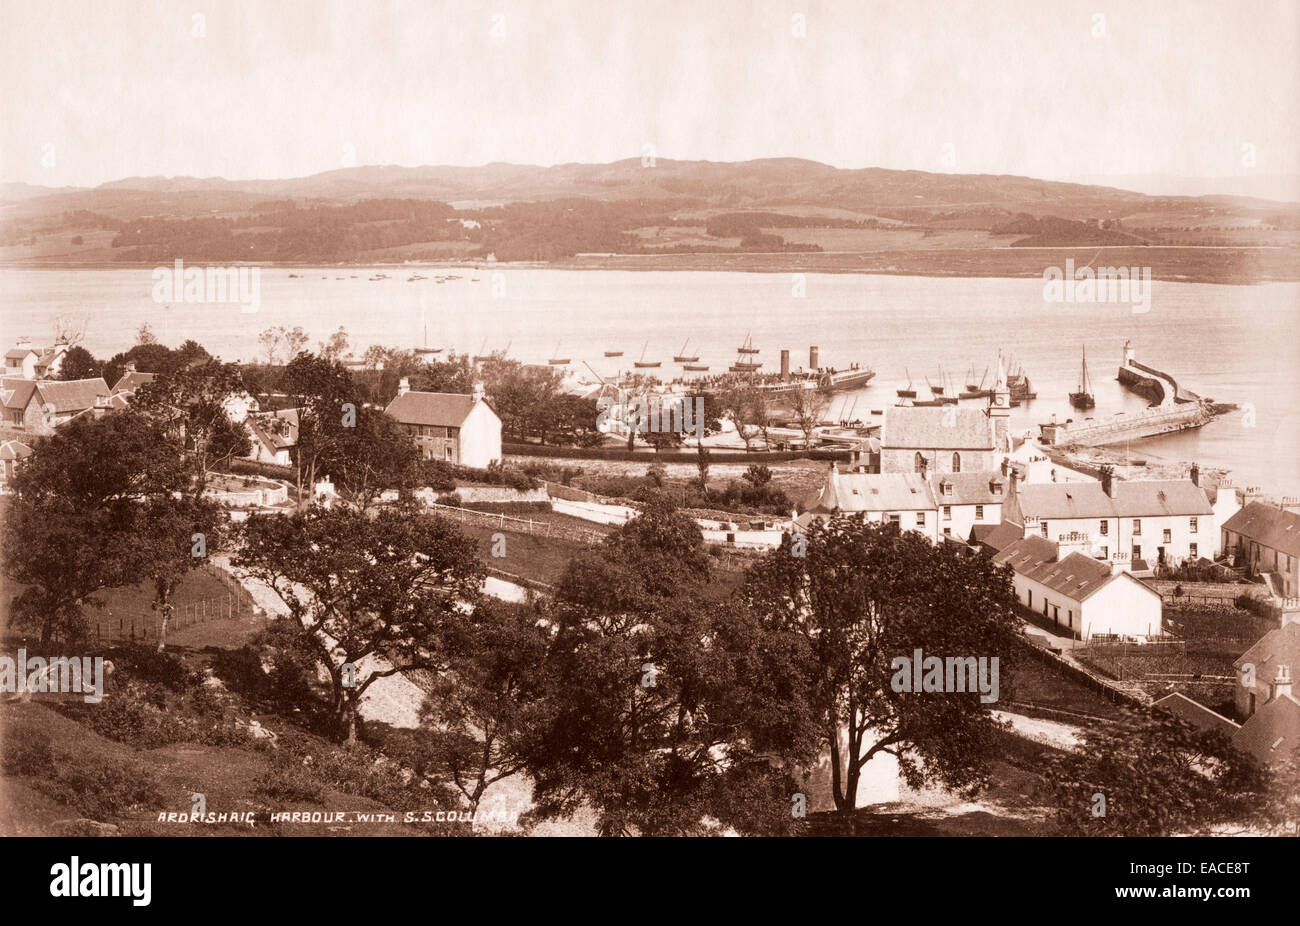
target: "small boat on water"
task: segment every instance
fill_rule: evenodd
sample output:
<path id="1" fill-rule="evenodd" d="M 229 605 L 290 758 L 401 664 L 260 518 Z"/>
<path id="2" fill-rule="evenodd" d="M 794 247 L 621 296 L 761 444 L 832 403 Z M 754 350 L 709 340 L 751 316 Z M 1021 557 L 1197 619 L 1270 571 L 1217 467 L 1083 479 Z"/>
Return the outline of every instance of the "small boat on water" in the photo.
<path id="1" fill-rule="evenodd" d="M 683 370 L 694 372 L 703 372 L 709 369 L 708 365 L 690 364 L 683 364 Z"/>
<path id="2" fill-rule="evenodd" d="M 548 359 L 548 364 L 554 366 L 568 365 L 570 362 L 570 358 L 565 358 L 553 357 Z M 554 353 L 558 354 L 560 345 L 558 341 Z"/>
<path id="3" fill-rule="evenodd" d="M 290 272 L 289 277 L 290 278 L 300 278 L 301 276 L 302 275 L 291 273 Z"/>
<path id="4" fill-rule="evenodd" d="M 1091 387 L 1086 362 L 1086 347 L 1083 347 L 1082 362 L 1078 390 L 1069 394 L 1070 403 L 1075 409 L 1086 410 L 1095 407 L 1095 398 L 1091 391 Z"/>
<path id="5" fill-rule="evenodd" d="M 987 381 L 988 371 L 987 367 L 978 385 L 968 383 L 966 391 L 960 393 L 959 398 L 964 399 L 971 399 L 986 398 L 992 396 L 995 390 L 984 387 Z"/>
<path id="6" fill-rule="evenodd" d="M 624 352 L 622 351 L 604 351 L 604 357 L 609 358 L 618 357 L 622 357 Z"/>
<path id="7" fill-rule="evenodd" d="M 915 399 L 917 394 L 915 389 L 912 388 L 912 379 L 909 372 L 905 368 L 905 372 L 908 377 L 908 385 L 906 389 L 900 389 L 896 391 L 899 398 Z"/>
<path id="8" fill-rule="evenodd" d="M 751 336 L 747 333 L 744 343 L 737 350 L 738 360 L 729 367 L 729 372 L 736 373 L 753 373 L 760 369 L 762 361 L 747 359 L 759 353 L 760 349 L 753 346 Z"/>
<path id="9" fill-rule="evenodd" d="M 414 274 L 408 278 L 407 282 L 411 282 L 423 280 L 427 279 L 427 277 L 418 274 Z"/>
<path id="10" fill-rule="evenodd" d="M 657 368 L 661 366 L 661 361 L 645 361 L 644 358 L 646 350 L 648 347 L 648 340 L 643 347 L 643 351 L 639 360 L 634 362 L 634 367 L 641 369 Z"/>
<path id="11" fill-rule="evenodd" d="M 678 355 L 674 356 L 673 362 L 682 364 L 698 362 L 700 356 L 689 356 L 684 353 L 689 342 L 689 337 L 684 343 Z"/>

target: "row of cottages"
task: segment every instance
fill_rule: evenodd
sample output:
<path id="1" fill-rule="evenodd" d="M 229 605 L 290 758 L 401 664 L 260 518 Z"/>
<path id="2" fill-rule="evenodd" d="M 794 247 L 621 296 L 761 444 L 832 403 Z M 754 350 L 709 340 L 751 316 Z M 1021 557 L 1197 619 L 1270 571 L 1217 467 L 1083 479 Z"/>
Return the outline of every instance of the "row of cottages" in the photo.
<path id="1" fill-rule="evenodd" d="M 1263 576 L 1270 580 L 1276 594 L 1284 598 L 1300 597 L 1300 514 L 1264 502 L 1249 502 L 1222 525 L 1221 544 L 1223 552 L 1234 554 L 1236 566 L 1245 566 L 1250 574 Z"/>
<path id="2" fill-rule="evenodd" d="M 1219 552 L 1219 534 L 1215 521 L 1215 510 L 1194 476 L 1183 480 L 1125 481 L 1116 479 L 1110 467 L 1103 467 L 1100 482 L 1019 484 L 1013 475 L 1006 519 L 1020 528 L 1023 536 L 1036 535 L 1052 541 L 1083 537 L 1083 551 L 1095 559 L 1141 574 L 1150 574 L 1154 565 L 1172 565 L 1204 559 L 1213 560 Z"/>
<path id="3" fill-rule="evenodd" d="M 825 482 L 814 499 L 810 500 L 804 512 L 795 519 L 796 527 L 805 531 L 813 520 L 822 520 L 837 514 L 856 516 L 862 521 L 894 524 L 901 530 L 919 532 L 936 544 L 940 539 L 971 541 L 979 529 L 994 527 L 1001 522 L 1006 482 L 998 472 L 975 472 L 955 474 L 843 472 L 832 462 Z"/>
<path id="4" fill-rule="evenodd" d="M 67 341 L 60 337 L 51 348 L 33 348 L 28 339 L 22 338 L 17 341 L 15 347 L 8 350 L 5 355 L 5 363 L 4 376 L 31 380 L 44 379 L 53 379 L 59 375 L 63 359 L 69 348 Z"/>
<path id="5" fill-rule="evenodd" d="M 473 395 L 411 391 L 408 378 L 404 377 L 399 382 L 398 393 L 385 411 L 410 433 L 424 459 L 442 461 L 475 468 L 483 468 L 502 459 L 502 424 L 497 414 L 486 400 L 482 384 L 475 384 Z"/>
<path id="6" fill-rule="evenodd" d="M 1300 667 L 1300 624 L 1290 622 L 1270 631 L 1234 662 L 1241 684 L 1233 685 L 1236 720 L 1224 716 L 1179 693 L 1170 694 L 1156 701 L 1154 706 L 1186 721 L 1199 729 L 1219 731 L 1228 736 L 1237 750 L 1250 754 L 1263 766 L 1279 766 L 1300 751 L 1300 701 L 1295 696 L 1293 685 L 1293 667 Z"/>
<path id="7" fill-rule="evenodd" d="M 0 408 L 3 412 L 3 425 L 37 436 L 52 434 L 55 427 L 81 414 L 100 413 L 125 406 L 125 398 L 114 396 L 102 377 L 65 381 L 5 377 L 0 380 Z"/>
<path id="8" fill-rule="evenodd" d="M 1055 543 L 1034 533 L 1013 540 L 993 556 L 993 563 L 1012 567 L 1014 588 L 1018 601 L 1029 610 L 1040 613 L 1070 636 L 1085 640 L 1102 635 L 1145 639 L 1162 633 L 1162 598 L 1156 591 L 1129 573 L 1103 562 L 1080 550 L 1088 542 L 1081 536 Z"/>

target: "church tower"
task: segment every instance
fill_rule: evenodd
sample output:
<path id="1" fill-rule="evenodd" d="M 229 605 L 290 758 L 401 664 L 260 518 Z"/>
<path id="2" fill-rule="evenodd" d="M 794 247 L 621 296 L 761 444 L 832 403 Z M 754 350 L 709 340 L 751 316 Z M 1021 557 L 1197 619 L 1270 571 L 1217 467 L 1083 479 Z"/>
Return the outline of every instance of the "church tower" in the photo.
<path id="1" fill-rule="evenodd" d="M 999 353 L 997 371 L 997 378 L 989 401 L 988 412 L 993 427 L 995 450 L 997 454 L 1007 454 L 1012 450 L 1009 430 L 1010 406 L 1010 393 L 1004 361 Z"/>

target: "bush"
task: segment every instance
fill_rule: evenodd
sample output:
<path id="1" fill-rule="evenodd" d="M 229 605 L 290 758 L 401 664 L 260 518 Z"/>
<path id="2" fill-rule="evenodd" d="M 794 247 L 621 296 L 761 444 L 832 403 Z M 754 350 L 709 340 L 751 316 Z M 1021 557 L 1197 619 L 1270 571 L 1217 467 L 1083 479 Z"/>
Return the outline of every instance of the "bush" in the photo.
<path id="1" fill-rule="evenodd" d="M 198 682 L 200 677 L 178 657 L 166 652 L 159 653 L 155 648 L 145 645 L 131 645 L 112 651 L 115 670 L 121 670 L 131 677 L 146 682 L 159 684 L 173 691 L 182 691 Z"/>
<path id="2" fill-rule="evenodd" d="M 10 737 L 4 742 L 3 763 L 5 774 L 30 778 L 35 789 L 62 804 L 73 807 L 87 817 L 102 820 L 134 807 L 156 805 L 162 800 L 162 793 L 142 768 L 106 765 L 98 758 L 91 761 L 77 755 L 56 753 L 46 742 L 34 742 Z"/>

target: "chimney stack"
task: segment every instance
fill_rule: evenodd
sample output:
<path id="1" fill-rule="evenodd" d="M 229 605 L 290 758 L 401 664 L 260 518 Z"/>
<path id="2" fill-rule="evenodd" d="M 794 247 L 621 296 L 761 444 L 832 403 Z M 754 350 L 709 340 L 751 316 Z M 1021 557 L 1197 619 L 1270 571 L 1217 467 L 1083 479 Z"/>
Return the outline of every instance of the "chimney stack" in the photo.
<path id="1" fill-rule="evenodd" d="M 809 367 L 812 372 L 816 372 L 820 369 L 819 350 L 818 346 L 811 346 L 809 350 Z"/>
<path id="2" fill-rule="evenodd" d="M 124 372 L 129 373 L 134 373 L 136 370 L 136 361 L 127 361 L 124 366 Z"/>
<path id="3" fill-rule="evenodd" d="M 1193 462 L 1190 471 L 1190 478 L 1193 484 L 1199 487 L 1199 467 L 1197 463 Z"/>
<path id="4" fill-rule="evenodd" d="M 398 394 L 399 396 L 407 394 L 410 390 L 409 377 L 401 377 L 398 386 Z"/>
<path id="5" fill-rule="evenodd" d="M 485 388 L 483 382 L 475 382 L 473 385 L 473 399 L 475 403 L 483 401 L 485 397 Z"/>
<path id="6" fill-rule="evenodd" d="M 1111 465 L 1107 464 L 1101 467 L 1100 473 L 1101 483 L 1103 491 L 1108 497 L 1114 498 L 1114 470 Z"/>
<path id="7" fill-rule="evenodd" d="M 1270 701 L 1275 700 L 1283 695 L 1288 696 L 1292 696 L 1292 681 L 1288 665 L 1282 664 L 1278 666 L 1277 673 L 1271 685 L 1271 692 Z"/>
<path id="8" fill-rule="evenodd" d="M 788 381 L 790 377 L 790 352 L 787 348 L 780 351 L 780 365 L 781 381 Z"/>

